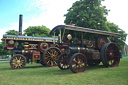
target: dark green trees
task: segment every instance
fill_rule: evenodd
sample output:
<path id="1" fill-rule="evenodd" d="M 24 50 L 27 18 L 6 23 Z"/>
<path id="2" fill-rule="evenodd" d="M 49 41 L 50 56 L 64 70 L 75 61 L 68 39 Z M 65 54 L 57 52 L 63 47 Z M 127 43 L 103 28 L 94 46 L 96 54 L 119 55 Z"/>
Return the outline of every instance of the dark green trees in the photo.
<path id="1" fill-rule="evenodd" d="M 41 36 L 51 36 L 49 35 L 50 29 L 42 25 L 43 26 L 31 26 L 24 30 L 24 35 L 28 34 L 26 35 L 31 36 L 33 35 L 38 37 Z"/>
<path id="2" fill-rule="evenodd" d="M 125 42 L 127 34 L 121 29 L 116 25 L 113 23 L 107 22 L 107 21 L 106 17 L 109 11 L 110 10 L 107 10 L 105 6 L 102 6 L 101 2 L 105 0 L 78 0 L 80 1 L 76 1 L 72 6 L 69 10 L 68 8 L 68 13 L 64 15 L 66 18 L 64 22 L 64 23 L 69 25 L 70 24 L 75 24 L 77 26 L 88 28 L 102 30 L 111 32 L 120 33 L 121 35 L 120 39 L 119 37 L 115 37 L 111 38 L 110 36 L 110 40 L 111 39 L 117 43 L 120 48 L 122 48 Z"/>
<path id="3" fill-rule="evenodd" d="M 119 37 L 110 37 L 110 38 L 113 42 L 117 42 L 116 43 L 119 47 L 120 49 L 124 49 L 123 48 L 125 44 L 125 42 L 127 35 L 128 34 L 124 33 L 126 32 L 121 29 L 116 25 L 114 23 L 106 22 L 107 27 L 109 28 L 111 32 L 120 33 L 122 35 Z"/>
<path id="4" fill-rule="evenodd" d="M 105 23 L 107 21 L 105 16 L 107 15 L 109 10 L 105 9 L 105 6 L 102 6 L 101 3 L 102 0 L 79 0 L 81 1 L 76 1 L 72 6 L 69 10 L 68 8 L 68 12 L 69 13 L 65 14 L 66 18 L 64 22 L 67 24 L 75 24 L 77 26 L 89 28 L 102 30 L 106 30 L 107 31 Z"/>
<path id="5" fill-rule="evenodd" d="M 17 35 L 18 33 L 18 31 L 14 30 L 10 30 L 6 32 L 6 34 L 11 35 Z"/>

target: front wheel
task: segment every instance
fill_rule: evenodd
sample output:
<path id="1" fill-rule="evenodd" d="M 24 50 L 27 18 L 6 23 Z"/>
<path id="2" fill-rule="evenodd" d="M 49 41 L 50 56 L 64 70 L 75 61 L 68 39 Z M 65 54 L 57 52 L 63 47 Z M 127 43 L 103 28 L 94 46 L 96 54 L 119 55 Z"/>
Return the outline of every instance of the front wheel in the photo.
<path id="1" fill-rule="evenodd" d="M 79 53 L 76 53 L 70 58 L 69 62 L 69 66 L 71 71 L 75 73 L 84 72 L 87 66 L 87 59 L 83 54 Z"/>
<path id="2" fill-rule="evenodd" d="M 13 56 L 10 61 L 10 66 L 14 69 L 21 69 L 25 67 L 26 63 L 26 59 L 23 55 L 19 54 L 17 54 Z"/>
<path id="3" fill-rule="evenodd" d="M 59 68 L 62 70 L 70 69 L 69 68 L 69 66 L 67 56 L 66 54 L 61 54 L 58 59 L 57 63 Z"/>

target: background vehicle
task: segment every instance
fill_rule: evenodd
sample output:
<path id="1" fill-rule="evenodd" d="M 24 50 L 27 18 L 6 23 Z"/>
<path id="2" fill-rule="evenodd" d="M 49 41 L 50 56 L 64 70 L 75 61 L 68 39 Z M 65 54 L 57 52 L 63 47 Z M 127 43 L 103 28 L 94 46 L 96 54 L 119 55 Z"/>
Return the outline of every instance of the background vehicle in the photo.
<path id="1" fill-rule="evenodd" d="M 11 58 L 10 63 L 11 67 L 14 69 L 20 69 L 25 67 L 26 63 L 32 62 L 41 63 L 43 65 L 47 65 L 47 63 L 45 63 L 43 59 L 46 59 L 43 56 L 43 54 L 46 48 L 49 48 L 50 46 L 54 47 L 56 45 L 53 43 L 57 42 L 57 38 L 47 37 L 43 37 L 27 36 L 22 36 L 22 15 L 20 15 L 19 20 L 19 35 L 3 35 L 3 39 L 5 43 L 4 49 L 13 51 L 16 54 Z"/>

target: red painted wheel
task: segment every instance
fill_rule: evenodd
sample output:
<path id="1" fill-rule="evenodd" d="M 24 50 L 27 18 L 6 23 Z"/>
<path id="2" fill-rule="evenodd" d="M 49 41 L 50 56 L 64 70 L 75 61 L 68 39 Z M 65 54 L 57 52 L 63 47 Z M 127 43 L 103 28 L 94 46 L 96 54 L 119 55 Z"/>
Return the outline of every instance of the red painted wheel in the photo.
<path id="1" fill-rule="evenodd" d="M 69 69 L 69 65 L 68 61 L 67 56 L 66 54 L 61 54 L 58 59 L 57 63 L 59 68 L 62 70 L 64 70 Z"/>
<path id="2" fill-rule="evenodd" d="M 26 59 L 23 55 L 19 54 L 17 54 L 13 56 L 10 61 L 10 66 L 14 69 L 21 69 L 25 67 L 26 63 Z"/>
<path id="3" fill-rule="evenodd" d="M 57 47 L 49 47 L 51 48 L 47 48 L 44 53 L 43 56 L 43 61 L 46 66 L 57 66 L 57 62 L 58 58 L 61 54 L 60 48 L 59 50 Z"/>
<path id="4" fill-rule="evenodd" d="M 109 67 L 113 67 L 118 66 L 118 65 L 120 61 L 120 53 L 118 48 L 116 44 L 111 42 L 110 43 L 106 43 L 101 49 L 101 59 L 104 65 L 104 66 Z"/>
<path id="5" fill-rule="evenodd" d="M 87 66 L 87 59 L 83 54 L 79 53 L 76 53 L 70 58 L 69 63 L 69 67 L 71 71 L 75 73 L 84 72 Z"/>

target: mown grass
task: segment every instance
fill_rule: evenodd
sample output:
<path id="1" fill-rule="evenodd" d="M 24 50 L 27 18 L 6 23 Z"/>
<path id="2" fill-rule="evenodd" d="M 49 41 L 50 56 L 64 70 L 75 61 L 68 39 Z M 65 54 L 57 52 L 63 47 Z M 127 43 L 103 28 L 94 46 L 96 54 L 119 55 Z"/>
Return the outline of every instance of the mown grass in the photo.
<path id="1" fill-rule="evenodd" d="M 10 61 L 7 59 L 0 59 L 0 61 Z"/>
<path id="2" fill-rule="evenodd" d="M 122 60 L 121 58 L 120 65 L 118 67 L 108 68 L 106 68 L 102 65 L 94 67 L 89 67 L 89 65 L 85 71 L 86 72 L 80 73 L 73 73 L 69 70 L 61 70 L 57 67 L 43 67 L 42 65 L 38 64 L 27 64 L 27 65 L 24 69 L 16 70 L 10 68 L 9 63 L 0 63 L 0 85 L 128 85 L 128 58 L 123 58 Z"/>

